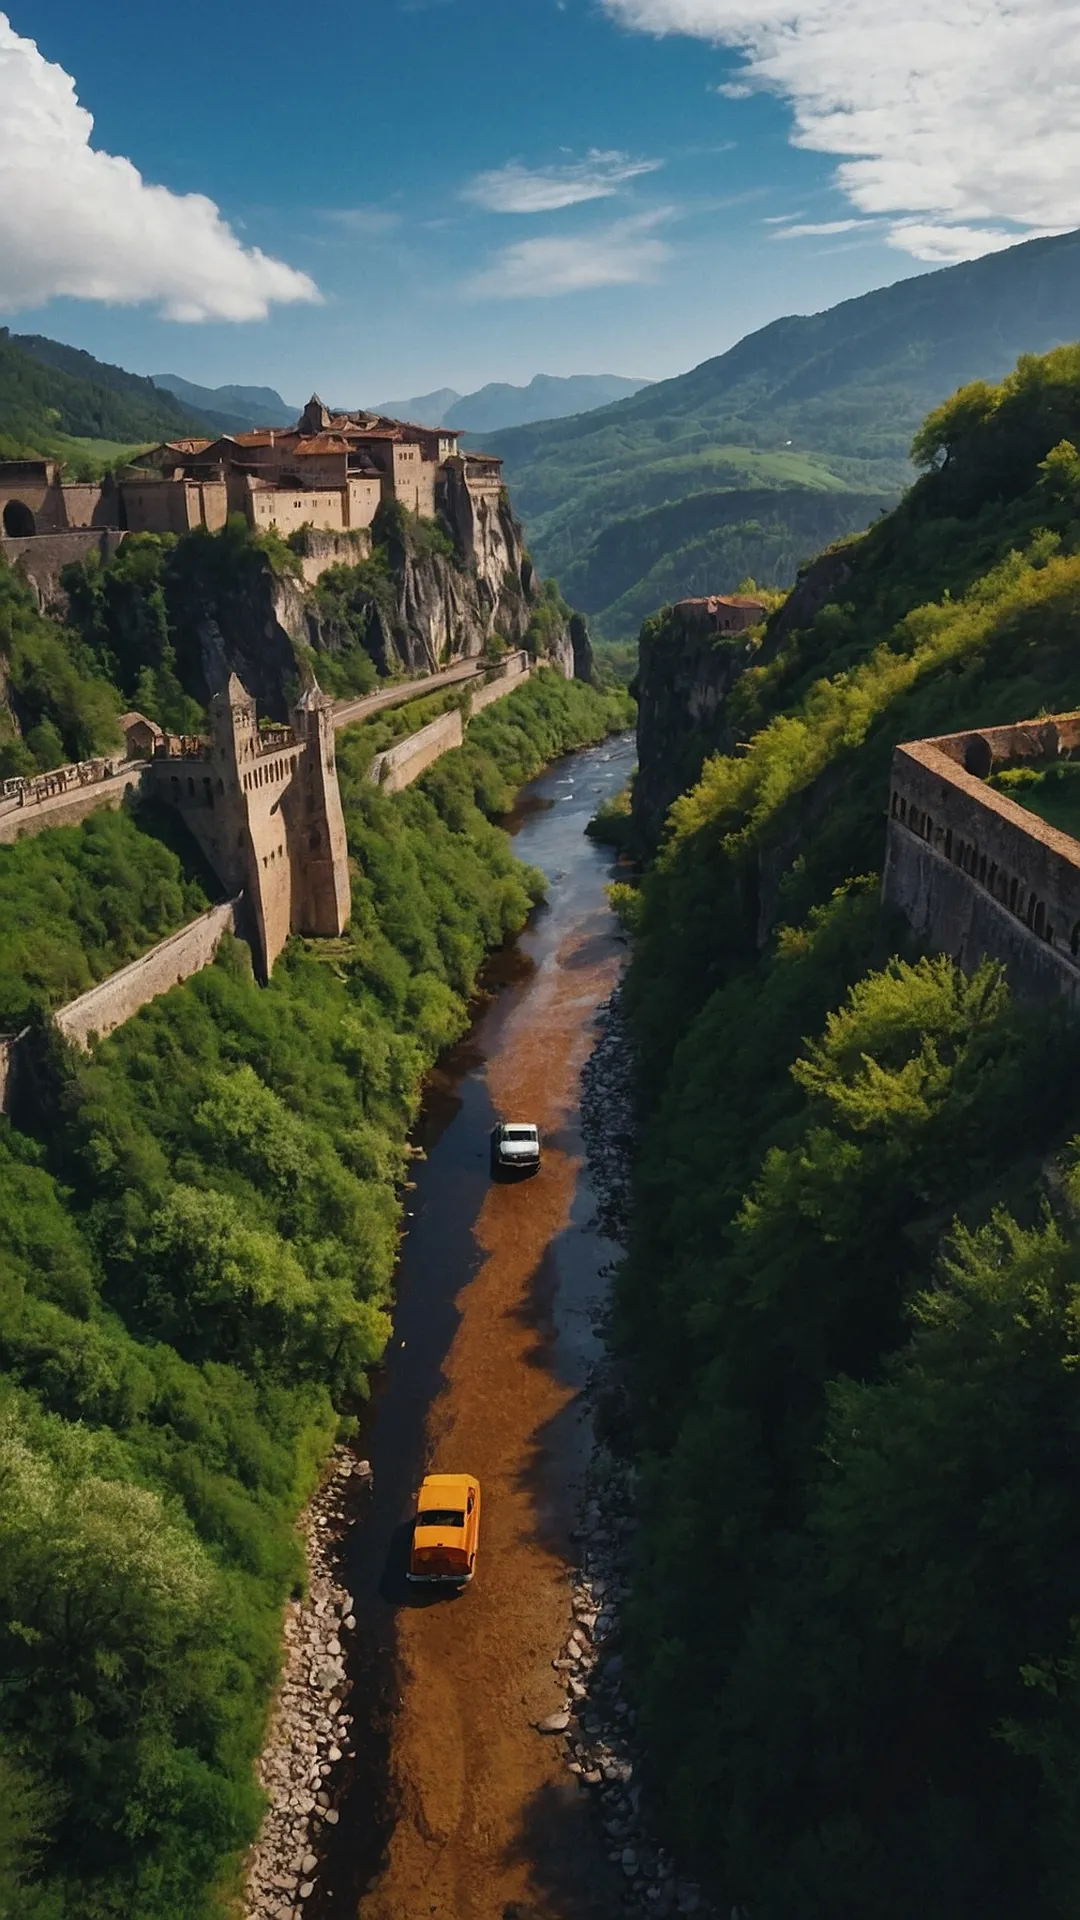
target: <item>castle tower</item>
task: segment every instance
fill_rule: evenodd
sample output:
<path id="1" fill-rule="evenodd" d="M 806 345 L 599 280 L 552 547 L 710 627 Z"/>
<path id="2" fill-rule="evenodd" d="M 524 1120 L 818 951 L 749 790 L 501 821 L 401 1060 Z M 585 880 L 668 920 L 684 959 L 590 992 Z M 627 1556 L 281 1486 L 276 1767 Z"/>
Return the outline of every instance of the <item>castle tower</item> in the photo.
<path id="1" fill-rule="evenodd" d="M 337 775 L 332 700 L 321 692 L 313 676 L 293 711 L 294 732 L 302 748 L 290 813 L 290 833 L 294 881 L 293 931 L 334 938 L 343 932 L 351 913 L 351 890 L 345 827 Z"/>

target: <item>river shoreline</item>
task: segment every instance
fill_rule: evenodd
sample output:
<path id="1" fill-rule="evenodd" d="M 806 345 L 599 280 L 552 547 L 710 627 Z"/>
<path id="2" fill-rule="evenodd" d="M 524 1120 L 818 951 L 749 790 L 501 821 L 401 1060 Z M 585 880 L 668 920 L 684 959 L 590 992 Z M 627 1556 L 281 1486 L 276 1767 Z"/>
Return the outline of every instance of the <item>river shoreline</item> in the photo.
<path id="1" fill-rule="evenodd" d="M 518 1644 L 505 1658 L 532 1660 L 533 1710 L 521 1717 L 517 1766 L 541 1794 L 562 1794 L 560 1754 L 532 1728 L 554 1701 L 552 1662 L 569 1612 L 570 1529 L 580 1496 L 588 1447 L 578 1400 L 598 1348 L 581 1292 L 581 1240 L 596 1205 L 582 1187 L 580 1142 L 574 1147 L 577 1079 L 593 1041 L 592 1012 L 614 983 L 621 945 L 603 895 L 610 857 L 583 839 L 584 820 L 625 778 L 630 743 L 620 740 L 570 755 L 524 789 L 510 822 L 519 854 L 546 869 L 551 897 L 516 943 L 488 957 L 470 1032 L 431 1075 L 415 1140 L 422 1151 L 403 1254 L 395 1333 L 355 1449 L 337 1449 L 332 1472 L 305 1517 L 316 1543 L 310 1597 L 288 1609 L 288 1659 L 274 1724 L 286 1730 L 285 1757 L 269 1743 L 260 1776 L 276 1798 L 295 1801 L 288 1820 L 275 1805 L 253 1856 L 247 1914 L 255 1920 L 321 1920 L 362 1913 L 502 1914 L 508 1903 L 470 1905 L 468 1892 L 416 1906 L 418 1885 L 399 1899 L 393 1878 L 378 1892 L 394 1841 L 422 1835 L 424 1893 L 433 1854 L 450 1856 L 454 1847 L 442 1834 L 445 1765 L 428 1798 L 406 1763 L 410 1674 L 429 1641 L 443 1631 L 438 1613 L 404 1604 L 400 1586 L 402 1495 L 422 1470 L 443 1425 L 467 1420 L 476 1381 L 490 1371 L 489 1326 L 506 1316 L 522 1330 L 517 1364 L 506 1351 L 474 1429 L 473 1454 L 486 1455 L 484 1484 L 501 1489 L 492 1520 L 486 1507 L 484 1567 L 448 1638 L 442 1667 L 460 1658 L 458 1619 L 474 1623 L 478 1659 L 517 1614 Z M 488 1187 L 485 1145 L 490 1118 L 520 1097 L 548 1101 L 546 1170 L 527 1198 Z M 298 1694 L 326 1660 L 346 1663 L 351 1691 L 330 1694 L 338 1713 L 301 1713 Z M 533 1905 L 537 1874 L 525 1855 L 505 1869 L 506 1890 L 529 1895 L 521 1916 L 571 1912 L 562 1903 Z M 522 1555 L 524 1534 L 533 1536 L 531 1573 L 483 1615 L 482 1586 L 493 1589 Z M 549 1825 L 540 1849 L 549 1861 L 567 1834 L 576 1866 L 579 1824 L 572 1810 Z M 537 1436 L 543 1434 L 546 1463 L 529 1487 L 520 1481 Z M 298 1756 L 285 1705 L 318 1737 Z M 494 1411 L 504 1387 L 506 1438 L 501 1484 Z M 373 1456 L 375 1488 L 360 1488 L 352 1469 L 360 1452 Z M 455 1380 L 454 1353 L 465 1337 L 481 1344 Z M 504 1304 L 492 1312 L 479 1306 L 486 1278 Z M 519 1521 L 499 1544 L 491 1535 L 517 1505 Z M 497 1722 L 475 1729 L 476 1754 L 490 1746 Z M 523 1424 L 520 1384 L 536 1403 L 534 1425 Z M 598 1284 L 594 1236 L 589 1234 L 588 1286 Z M 611 1912 L 608 1886 L 588 1912 Z M 521 1811 L 505 1794 L 504 1826 Z M 266 1837 L 276 1818 L 280 1839 L 267 1849 Z M 598 1847 L 594 1876 L 604 1877 L 605 1859 Z M 464 1830 L 457 1838 L 466 1853 L 475 1843 Z M 489 1797 L 497 1803 L 502 1783 L 493 1777 Z M 458 1394 L 461 1419 L 446 1405 Z"/>

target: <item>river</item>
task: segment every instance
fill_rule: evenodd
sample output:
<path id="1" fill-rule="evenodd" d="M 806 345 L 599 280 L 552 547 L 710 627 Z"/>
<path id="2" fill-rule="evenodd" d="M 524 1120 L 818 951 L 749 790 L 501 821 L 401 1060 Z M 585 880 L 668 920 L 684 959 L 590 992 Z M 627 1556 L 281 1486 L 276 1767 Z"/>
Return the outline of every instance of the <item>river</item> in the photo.
<path id="1" fill-rule="evenodd" d="M 622 1903 L 586 1793 L 564 1767 L 560 1741 L 539 1735 L 533 1724 L 562 1705 L 563 1689 L 551 1665 L 568 1630 L 573 1519 L 590 1438 L 580 1393 L 597 1350 L 592 1320 L 613 1248 L 596 1234 L 578 1123 L 578 1082 L 595 1033 L 594 1015 L 615 984 L 622 949 L 604 891 L 612 856 L 583 835 L 587 819 L 627 779 L 635 752 L 629 736 L 566 757 L 525 788 L 509 825 L 519 856 L 546 873 L 549 897 L 514 944 L 491 958 L 476 1019 L 464 1041 L 438 1064 L 415 1137 L 427 1158 L 417 1163 L 397 1281 L 394 1335 L 358 1443 L 373 1465 L 373 1490 L 359 1493 L 343 1561 L 357 1622 L 350 1665 L 355 1751 L 338 1798 L 340 1815 L 309 1911 L 323 1920 L 559 1920 L 607 1920 Z M 475 1581 L 464 1593 L 411 1596 L 403 1578 L 411 1501 L 423 1472 L 471 1470 L 483 1483 L 483 1526 Z M 546 1144 L 540 1174 L 526 1184 L 492 1185 L 488 1169 L 488 1131 L 498 1115 L 538 1121 Z"/>

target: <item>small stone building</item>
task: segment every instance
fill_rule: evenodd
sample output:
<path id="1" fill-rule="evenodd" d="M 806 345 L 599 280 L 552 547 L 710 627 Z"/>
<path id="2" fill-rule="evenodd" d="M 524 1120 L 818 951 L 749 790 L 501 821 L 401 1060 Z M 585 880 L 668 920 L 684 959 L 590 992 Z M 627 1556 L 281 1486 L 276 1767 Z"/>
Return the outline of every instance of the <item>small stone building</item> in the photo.
<path id="1" fill-rule="evenodd" d="M 696 598 L 687 598 L 676 603 L 676 610 L 691 624 L 698 624 L 718 634 L 740 634 L 766 620 L 768 610 L 765 602 L 752 596 L 737 595 L 713 595 Z"/>

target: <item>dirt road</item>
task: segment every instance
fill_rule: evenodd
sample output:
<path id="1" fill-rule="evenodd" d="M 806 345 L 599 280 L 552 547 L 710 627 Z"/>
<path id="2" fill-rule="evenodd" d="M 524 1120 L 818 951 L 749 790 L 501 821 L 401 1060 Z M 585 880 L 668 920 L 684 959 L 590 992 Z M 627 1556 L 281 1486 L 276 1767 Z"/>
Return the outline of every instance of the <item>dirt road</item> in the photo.
<path id="1" fill-rule="evenodd" d="M 550 901 L 509 958 L 504 986 L 435 1088 L 401 1276 L 393 1355 L 365 1442 L 376 1474 L 372 1511 L 356 1531 L 349 1578 L 367 1650 L 355 1677 L 354 1708 L 361 1722 L 357 1777 L 343 1808 L 328 1873 L 327 1915 L 361 1914 L 362 1920 L 607 1920 L 621 1909 L 620 1888 L 590 1807 L 563 1763 L 561 1740 L 539 1734 L 532 1724 L 562 1705 L 563 1689 L 552 1665 L 569 1627 L 569 1537 L 588 1443 L 579 1394 L 595 1346 L 590 1317 L 612 1249 L 591 1231 L 592 1202 L 582 1170 L 577 1118 L 579 1072 L 593 1041 L 593 1015 L 614 984 L 621 950 L 603 893 L 610 862 L 581 833 L 601 797 L 625 781 L 631 750 L 622 746 L 577 756 L 534 784 L 522 812 L 516 850 L 549 873 Z M 410 1498 L 423 1470 L 472 1470 L 483 1483 L 483 1526 L 476 1579 L 461 1596 L 410 1592 L 403 1580 Z M 537 1120 L 546 1139 L 542 1172 L 525 1184 L 491 1185 L 487 1167 L 488 1130 L 496 1113 Z"/>

